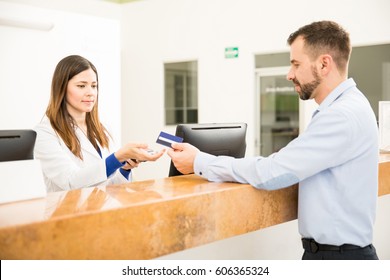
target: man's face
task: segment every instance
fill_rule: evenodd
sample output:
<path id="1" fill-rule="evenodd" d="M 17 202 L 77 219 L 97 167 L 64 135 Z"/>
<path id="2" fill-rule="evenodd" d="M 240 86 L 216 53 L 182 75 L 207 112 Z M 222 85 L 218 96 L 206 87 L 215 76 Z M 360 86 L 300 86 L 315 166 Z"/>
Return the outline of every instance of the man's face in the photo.
<path id="1" fill-rule="evenodd" d="M 289 72 L 287 75 L 287 79 L 293 82 L 295 86 L 295 89 L 298 93 L 301 99 L 304 100 L 315 98 L 316 93 L 315 91 L 322 81 L 318 74 L 317 70 L 314 63 L 310 59 L 308 55 L 304 50 L 304 41 L 302 37 L 298 37 L 291 45 L 290 57 L 291 67 Z"/>

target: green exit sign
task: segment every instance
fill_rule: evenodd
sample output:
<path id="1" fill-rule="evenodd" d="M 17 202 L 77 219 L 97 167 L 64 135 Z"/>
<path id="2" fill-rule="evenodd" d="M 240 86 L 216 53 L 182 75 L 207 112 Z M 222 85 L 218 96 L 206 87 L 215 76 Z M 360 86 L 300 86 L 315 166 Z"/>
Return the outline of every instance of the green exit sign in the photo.
<path id="1" fill-rule="evenodd" d="M 225 58 L 238 58 L 239 51 L 238 47 L 226 47 L 225 50 Z"/>

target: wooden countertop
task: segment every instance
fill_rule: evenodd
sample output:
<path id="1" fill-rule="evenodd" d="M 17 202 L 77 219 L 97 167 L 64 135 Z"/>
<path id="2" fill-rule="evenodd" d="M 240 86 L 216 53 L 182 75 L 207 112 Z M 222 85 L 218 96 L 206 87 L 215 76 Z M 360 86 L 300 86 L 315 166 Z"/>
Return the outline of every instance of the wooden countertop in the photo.
<path id="1" fill-rule="evenodd" d="M 182 176 L 137 182 L 105 187 L 86 188 L 72 191 L 51 193 L 45 198 L 0 205 L 0 259 L 150 259 L 274 225 L 297 219 L 297 186 L 274 191 L 257 190 L 249 185 L 233 183 L 210 183 L 195 175 Z M 385 155 L 381 158 L 379 172 L 379 195 L 390 194 L 390 155 Z"/>

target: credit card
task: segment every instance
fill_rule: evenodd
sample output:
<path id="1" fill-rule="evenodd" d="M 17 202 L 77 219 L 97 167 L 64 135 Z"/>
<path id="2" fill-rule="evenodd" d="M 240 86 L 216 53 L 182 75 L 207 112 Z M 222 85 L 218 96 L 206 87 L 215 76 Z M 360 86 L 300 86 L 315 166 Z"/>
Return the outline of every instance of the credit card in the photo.
<path id="1" fill-rule="evenodd" d="M 158 143 L 165 146 L 170 147 L 172 143 L 179 143 L 183 142 L 183 138 L 161 131 L 156 141 Z"/>

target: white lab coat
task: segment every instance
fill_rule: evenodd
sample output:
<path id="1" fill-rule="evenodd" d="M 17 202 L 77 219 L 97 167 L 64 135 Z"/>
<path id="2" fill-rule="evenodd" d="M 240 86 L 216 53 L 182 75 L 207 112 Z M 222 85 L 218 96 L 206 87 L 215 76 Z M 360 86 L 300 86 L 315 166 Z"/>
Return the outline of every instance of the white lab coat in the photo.
<path id="1" fill-rule="evenodd" d="M 83 160 L 75 156 L 69 149 L 64 142 L 56 133 L 52 127 L 48 118 L 45 116 L 41 122 L 34 129 L 37 133 L 37 137 L 34 152 L 34 157 L 40 160 L 42 168 L 44 179 L 48 192 L 67 190 L 100 185 L 107 185 L 124 183 L 129 181 L 117 170 L 107 179 L 105 159 L 112 153 L 116 151 L 114 145 L 113 141 L 110 137 L 110 149 L 104 149 L 99 145 L 102 154 L 102 158 L 82 131 L 77 127 L 76 134 L 80 142 Z M 131 181 L 131 172 L 129 178 Z"/>

